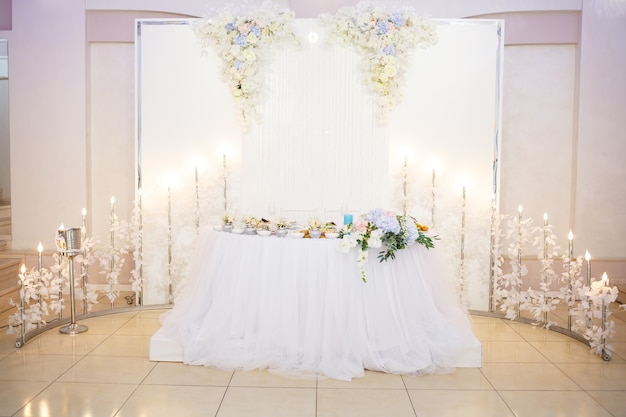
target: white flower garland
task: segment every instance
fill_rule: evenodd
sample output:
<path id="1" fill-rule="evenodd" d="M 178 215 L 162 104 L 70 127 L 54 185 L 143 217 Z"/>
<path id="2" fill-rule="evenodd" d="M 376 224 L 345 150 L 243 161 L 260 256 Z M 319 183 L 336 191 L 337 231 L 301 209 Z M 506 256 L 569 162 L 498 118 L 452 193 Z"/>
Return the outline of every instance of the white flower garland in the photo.
<path id="1" fill-rule="evenodd" d="M 438 41 L 435 24 L 432 20 L 418 16 L 413 9 L 404 7 L 391 10 L 374 6 L 368 2 L 361 2 L 354 6 L 341 8 L 335 16 L 323 15 L 319 18 L 331 28 L 331 37 L 341 44 L 355 47 L 364 58 L 365 64 L 366 83 L 377 98 L 378 115 L 382 122 L 387 119 L 388 114 L 402 99 L 403 78 L 408 66 L 411 55 L 417 46 L 424 48 L 434 45 Z"/>
<path id="2" fill-rule="evenodd" d="M 223 64 L 223 76 L 241 112 L 243 127 L 247 128 L 250 122 L 258 119 L 257 109 L 262 91 L 263 81 L 260 75 L 263 64 L 263 54 L 267 54 L 267 47 L 279 41 L 295 41 L 295 36 L 292 30 L 291 26 L 295 18 L 294 12 L 288 9 L 280 9 L 268 2 L 264 2 L 258 10 L 243 10 L 239 8 L 222 8 L 215 17 L 199 20 L 193 27 L 195 34 L 201 42 L 204 49 L 213 48 L 222 60 Z"/>

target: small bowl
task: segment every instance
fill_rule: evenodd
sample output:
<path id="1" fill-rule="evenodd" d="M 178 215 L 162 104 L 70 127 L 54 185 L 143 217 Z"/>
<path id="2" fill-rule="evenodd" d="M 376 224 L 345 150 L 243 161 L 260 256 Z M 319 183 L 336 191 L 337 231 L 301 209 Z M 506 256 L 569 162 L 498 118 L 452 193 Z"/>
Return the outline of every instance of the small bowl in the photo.
<path id="1" fill-rule="evenodd" d="M 269 230 L 257 230 L 256 233 L 260 236 L 269 236 L 273 233 Z"/>
<path id="2" fill-rule="evenodd" d="M 339 234 L 340 233 L 334 232 L 326 232 L 325 235 L 325 237 L 329 239 L 333 239 L 338 238 Z"/>
<path id="3" fill-rule="evenodd" d="M 304 233 L 302 232 L 291 232 L 289 235 L 290 237 L 295 238 L 302 238 L 304 237 Z"/>

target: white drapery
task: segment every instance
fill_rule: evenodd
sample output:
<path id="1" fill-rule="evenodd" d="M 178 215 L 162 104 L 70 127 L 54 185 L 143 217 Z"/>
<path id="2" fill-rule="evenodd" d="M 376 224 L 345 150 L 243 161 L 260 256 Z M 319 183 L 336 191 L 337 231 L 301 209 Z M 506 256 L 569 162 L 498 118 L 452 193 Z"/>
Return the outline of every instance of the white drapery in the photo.
<path id="1" fill-rule="evenodd" d="M 280 49 L 271 56 L 261 109 L 262 122 L 243 135 L 234 103 L 221 77 L 219 58 L 212 52 L 202 55 L 188 21 L 145 21 L 139 41 L 139 155 L 144 192 L 144 210 L 151 218 L 144 218 L 145 302 L 151 304 L 165 302 L 170 275 L 175 288 L 182 289 L 188 268 L 188 260 L 195 243 L 194 223 L 195 187 L 190 159 L 193 154 L 202 155 L 207 165 L 200 175 L 201 225 L 216 221 L 224 214 L 224 182 L 221 178 L 223 155 L 228 159 L 227 208 L 236 214 L 263 217 L 284 216 L 304 223 L 311 215 L 341 223 L 342 211 L 359 214 L 376 207 L 399 209 L 402 187 L 402 160 L 408 160 L 408 211 L 426 224 L 436 223 L 435 232 L 443 238 L 435 243 L 445 249 L 463 287 L 465 301 L 472 309 L 488 309 L 489 265 L 489 227 L 494 178 L 499 152 L 493 145 L 499 140 L 502 22 L 490 20 L 438 20 L 438 44 L 426 50 L 417 49 L 405 81 L 404 101 L 391 113 L 388 125 L 378 125 L 371 94 L 363 84 L 360 57 L 350 49 L 324 43 L 325 31 L 315 19 L 296 19 L 296 31 L 303 44 L 300 49 Z M 172 268 L 168 267 L 167 189 L 163 184 L 164 173 L 177 172 L 179 180 L 170 190 L 172 198 Z M 433 158 L 439 161 L 436 178 L 436 215 L 431 220 L 431 175 Z M 464 241 L 461 245 L 462 185 L 466 186 Z"/>

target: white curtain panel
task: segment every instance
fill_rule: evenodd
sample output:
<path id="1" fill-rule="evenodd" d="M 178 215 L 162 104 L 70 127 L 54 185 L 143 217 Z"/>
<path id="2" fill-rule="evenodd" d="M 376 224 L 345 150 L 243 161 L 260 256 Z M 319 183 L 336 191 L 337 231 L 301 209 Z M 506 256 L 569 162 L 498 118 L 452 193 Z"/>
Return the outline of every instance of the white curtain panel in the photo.
<path id="1" fill-rule="evenodd" d="M 491 197 L 498 180 L 494 170 L 500 152 L 494 145 L 500 138 L 502 22 L 490 20 L 438 20 L 439 43 L 430 48 L 416 51 L 406 78 L 403 102 L 391 113 L 388 124 L 379 124 L 372 95 L 365 85 L 361 57 L 352 49 L 327 43 L 326 30 L 316 19 L 296 19 L 295 28 L 301 47 L 277 49 L 267 60 L 259 122 L 244 134 L 238 122 L 236 109 L 221 76 L 219 59 L 211 50 L 203 55 L 187 21 L 144 21 L 138 39 L 138 159 L 145 199 L 144 256 L 148 292 L 144 300 L 147 304 L 165 302 L 170 278 L 174 281 L 174 294 L 184 286 L 188 260 L 195 248 L 196 194 L 191 157 L 199 154 L 205 161 L 199 180 L 202 227 L 218 221 L 225 209 L 238 216 L 283 217 L 305 224 L 310 217 L 342 223 L 343 213 L 360 214 L 376 207 L 400 210 L 404 199 L 408 211 L 424 224 L 431 225 L 442 239 L 434 243 L 445 248 L 463 300 L 472 309 L 488 310 Z M 176 179 L 170 189 L 172 230 L 168 229 L 165 179 L 171 172 Z M 432 167 L 437 168 L 434 191 L 432 181 Z M 224 155 L 227 159 L 227 176 L 224 180 Z M 462 200 L 462 185 L 466 186 L 466 201 Z M 435 217 L 431 216 L 435 191 Z"/>

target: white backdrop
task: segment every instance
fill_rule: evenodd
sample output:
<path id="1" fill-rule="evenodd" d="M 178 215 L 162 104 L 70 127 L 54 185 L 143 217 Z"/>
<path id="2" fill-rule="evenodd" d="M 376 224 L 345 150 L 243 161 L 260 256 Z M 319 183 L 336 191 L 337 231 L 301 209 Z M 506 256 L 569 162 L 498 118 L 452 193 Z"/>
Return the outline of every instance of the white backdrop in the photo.
<path id="1" fill-rule="evenodd" d="M 137 52 L 138 64 L 138 161 L 142 178 L 144 218 L 145 304 L 166 302 L 167 282 L 170 277 L 177 293 L 184 284 L 187 262 L 195 241 L 194 204 L 201 205 L 200 224 L 205 226 L 223 215 L 225 203 L 234 214 L 271 217 L 280 215 L 303 222 L 313 215 L 340 222 L 342 211 L 358 214 L 375 207 L 400 208 L 403 162 L 407 161 L 409 212 L 436 230 L 462 284 L 466 302 L 472 309 L 488 309 L 489 227 L 492 194 L 498 186 L 493 167 L 497 165 L 498 149 L 494 146 L 499 136 L 502 44 L 501 21 L 457 20 L 438 20 L 439 43 L 428 49 L 416 51 L 407 79 L 404 100 L 383 126 L 377 122 L 370 93 L 364 85 L 359 58 L 352 50 L 325 43 L 325 31 L 315 19 L 297 19 L 295 29 L 303 43 L 299 49 L 277 51 L 267 72 L 261 122 L 244 135 L 239 125 L 234 102 L 220 76 L 220 61 L 211 51 L 203 55 L 187 20 L 173 21 L 151 20 L 138 22 Z M 466 186 L 464 268 L 460 273 L 462 198 L 462 187 Z M 204 161 L 196 184 L 191 160 L 198 155 Z M 317 42 L 309 42 L 309 33 L 316 33 Z M 227 161 L 225 181 L 224 155 Z"/>

